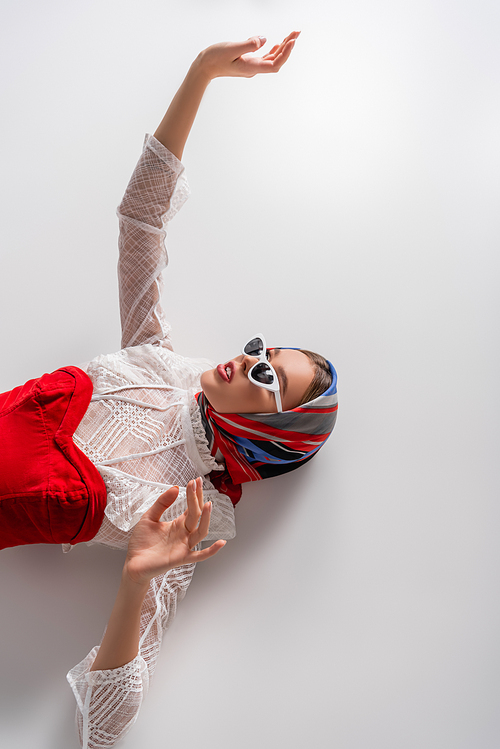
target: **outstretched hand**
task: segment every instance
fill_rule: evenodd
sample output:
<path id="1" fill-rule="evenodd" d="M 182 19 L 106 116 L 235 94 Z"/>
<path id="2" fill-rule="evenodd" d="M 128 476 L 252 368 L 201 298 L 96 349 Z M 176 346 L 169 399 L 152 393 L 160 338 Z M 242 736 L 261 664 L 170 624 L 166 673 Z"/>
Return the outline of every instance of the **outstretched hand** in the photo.
<path id="1" fill-rule="evenodd" d="M 275 45 L 266 55 L 259 57 L 253 54 L 266 43 L 266 39 L 262 37 L 252 37 L 243 42 L 225 42 L 212 45 L 201 52 L 198 61 L 210 78 L 229 76 L 245 77 L 249 78 L 261 73 L 278 72 L 289 57 L 300 32 L 291 32 L 280 45 Z"/>
<path id="2" fill-rule="evenodd" d="M 178 487 L 172 487 L 160 496 L 153 506 L 146 512 L 135 527 L 129 542 L 127 556 L 123 570 L 134 583 L 148 583 L 155 576 L 163 574 L 176 567 L 205 560 L 214 555 L 225 545 L 225 541 L 219 540 L 206 549 L 199 551 L 193 551 L 194 547 L 206 537 L 209 528 L 211 508 L 211 502 L 204 503 L 202 481 L 199 477 L 189 483 L 186 490 L 187 500 L 187 509 L 182 515 L 170 522 L 162 522 L 160 518 L 166 509 L 173 504 L 179 493 Z"/>

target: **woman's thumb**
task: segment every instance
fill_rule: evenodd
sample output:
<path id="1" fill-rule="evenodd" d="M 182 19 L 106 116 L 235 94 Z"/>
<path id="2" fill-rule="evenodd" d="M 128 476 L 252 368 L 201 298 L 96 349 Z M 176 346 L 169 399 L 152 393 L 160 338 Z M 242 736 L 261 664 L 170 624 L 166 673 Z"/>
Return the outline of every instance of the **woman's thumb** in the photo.
<path id="1" fill-rule="evenodd" d="M 252 52 L 257 50 L 261 47 L 267 42 L 265 37 L 254 36 L 243 42 L 237 45 L 236 51 L 240 57 L 243 54 Z"/>

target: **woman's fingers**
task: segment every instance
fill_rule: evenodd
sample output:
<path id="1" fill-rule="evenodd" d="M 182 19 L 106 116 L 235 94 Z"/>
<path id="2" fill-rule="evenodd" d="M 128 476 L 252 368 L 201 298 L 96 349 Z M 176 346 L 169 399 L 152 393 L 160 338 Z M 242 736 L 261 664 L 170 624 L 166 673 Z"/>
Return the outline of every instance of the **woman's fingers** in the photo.
<path id="1" fill-rule="evenodd" d="M 261 48 L 267 41 L 265 37 L 254 36 L 243 42 L 233 43 L 231 45 L 231 53 L 235 53 L 235 58 L 247 54 L 254 52 Z M 289 41 L 294 40 L 299 36 L 301 32 L 293 31 L 286 37 L 281 44 L 274 46 L 268 54 L 273 54 L 277 51 L 284 48 Z"/>
<path id="2" fill-rule="evenodd" d="M 203 509 L 198 527 L 190 534 L 189 543 L 190 548 L 193 548 L 205 538 L 208 533 L 210 524 L 210 518 L 212 506 L 212 502 L 208 502 L 204 505 Z"/>
<path id="3" fill-rule="evenodd" d="M 200 506 L 198 500 L 196 486 L 196 480 L 193 480 L 188 483 L 186 491 L 187 503 L 187 508 L 184 522 L 186 530 L 189 534 L 193 533 L 197 528 L 201 512 Z"/>
<path id="4" fill-rule="evenodd" d="M 297 39 L 301 32 L 291 32 L 281 43 L 274 46 L 272 48 L 266 55 L 264 55 L 263 59 L 267 59 L 272 56 L 273 58 L 282 53 L 285 47 L 288 43 Z"/>
<path id="5" fill-rule="evenodd" d="M 294 32 L 296 31 L 292 32 L 283 40 L 279 46 L 280 50 L 282 50 L 285 46 L 285 45 L 291 41 L 295 41 L 297 39 L 301 32 Z"/>
<path id="6" fill-rule="evenodd" d="M 271 48 L 271 49 L 267 54 L 263 56 L 263 59 L 268 59 L 273 56 L 275 52 L 279 49 L 280 45 L 275 45 L 275 46 Z"/>
<path id="7" fill-rule="evenodd" d="M 273 71 L 279 70 L 289 57 L 293 49 L 295 43 L 295 39 L 291 39 L 293 40 L 287 41 L 283 48 L 274 55 L 274 59 L 272 61 L 272 67 Z"/>
<path id="8" fill-rule="evenodd" d="M 202 479 L 199 477 L 193 480 L 194 494 L 196 501 L 198 505 L 198 509 L 201 514 L 204 504 L 203 494 Z"/>
<path id="9" fill-rule="evenodd" d="M 193 552 L 190 559 L 190 563 L 195 563 L 203 561 L 211 557 L 216 554 L 219 550 L 225 546 L 226 541 L 222 540 L 219 540 L 207 548 L 199 551 Z"/>
<path id="10" fill-rule="evenodd" d="M 210 502 L 204 503 L 202 481 L 200 477 L 189 482 L 186 488 L 187 508 L 180 519 L 184 526 L 185 530 L 189 536 L 189 545 L 190 549 L 194 548 L 197 544 L 205 538 L 209 531 L 211 508 L 212 506 Z M 151 520 L 159 522 L 164 511 L 174 503 L 179 493 L 179 487 L 176 486 L 169 489 L 161 495 L 150 509 L 145 515 Z"/>
<path id="11" fill-rule="evenodd" d="M 267 42 L 264 37 L 254 36 L 243 42 L 224 42 L 210 46 L 200 55 L 200 64 L 208 74 L 210 79 L 229 76 L 251 77 L 260 73 L 277 72 L 288 58 L 300 33 L 293 31 L 281 43 L 272 47 L 271 52 L 261 56 L 255 54 Z"/>
<path id="12" fill-rule="evenodd" d="M 195 481 L 195 491 L 200 511 L 200 513 L 203 509 L 204 504 L 202 478 L 198 477 Z"/>
<path id="13" fill-rule="evenodd" d="M 145 514 L 151 520 L 158 522 L 165 510 L 175 502 L 179 493 L 179 486 L 173 486 L 161 495 L 152 506 Z"/>
<path id="14" fill-rule="evenodd" d="M 260 58 L 255 56 L 248 56 L 238 60 L 242 68 L 253 75 L 257 73 L 267 73 L 278 72 L 288 59 L 293 49 L 296 39 L 300 32 L 292 32 L 281 44 L 273 48 L 272 52 Z"/>

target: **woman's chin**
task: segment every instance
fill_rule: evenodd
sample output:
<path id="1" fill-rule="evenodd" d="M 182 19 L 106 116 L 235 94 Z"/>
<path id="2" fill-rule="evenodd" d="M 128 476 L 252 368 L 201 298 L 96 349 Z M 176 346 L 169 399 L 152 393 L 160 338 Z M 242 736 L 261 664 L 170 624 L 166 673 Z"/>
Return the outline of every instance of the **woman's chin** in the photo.
<path id="1" fill-rule="evenodd" d="M 214 405 L 212 396 L 214 389 L 213 385 L 214 385 L 213 381 L 217 374 L 215 369 L 203 372 L 200 378 L 200 385 L 206 399 L 211 407 L 217 410 Z"/>
<path id="2" fill-rule="evenodd" d="M 210 389 L 210 381 L 213 381 L 216 373 L 214 368 L 213 370 L 208 370 L 203 372 L 200 377 L 200 384 L 204 394 L 208 397 L 206 390 L 206 388 Z"/>

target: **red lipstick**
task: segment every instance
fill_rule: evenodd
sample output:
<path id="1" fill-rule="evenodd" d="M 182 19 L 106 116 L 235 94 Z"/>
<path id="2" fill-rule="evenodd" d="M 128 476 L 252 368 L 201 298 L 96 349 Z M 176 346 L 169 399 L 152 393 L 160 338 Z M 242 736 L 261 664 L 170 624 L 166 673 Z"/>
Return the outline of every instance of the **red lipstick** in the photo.
<path id="1" fill-rule="evenodd" d="M 234 371 L 234 366 L 233 362 L 229 362 L 224 365 L 220 364 L 216 368 L 218 373 L 222 380 L 226 382 L 230 382 L 232 378 Z"/>

